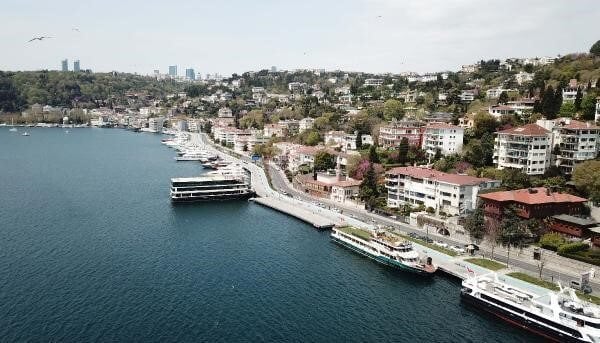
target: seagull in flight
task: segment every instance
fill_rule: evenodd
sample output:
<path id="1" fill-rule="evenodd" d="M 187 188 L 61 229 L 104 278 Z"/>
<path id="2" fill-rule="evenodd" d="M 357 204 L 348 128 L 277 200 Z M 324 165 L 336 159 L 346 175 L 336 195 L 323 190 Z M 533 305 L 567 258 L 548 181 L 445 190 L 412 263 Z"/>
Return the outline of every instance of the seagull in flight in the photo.
<path id="1" fill-rule="evenodd" d="M 41 41 L 45 39 L 52 38 L 54 37 L 46 36 L 40 36 L 38 37 L 34 37 L 31 39 L 27 41 L 29 42 L 33 42 L 31 41 L 37 40 Z"/>
<path id="2" fill-rule="evenodd" d="M 381 15 L 379 15 L 375 18 L 383 18 L 383 16 Z"/>
<path id="3" fill-rule="evenodd" d="M 77 28 L 72 28 L 72 31 L 80 32 L 81 31 Z"/>

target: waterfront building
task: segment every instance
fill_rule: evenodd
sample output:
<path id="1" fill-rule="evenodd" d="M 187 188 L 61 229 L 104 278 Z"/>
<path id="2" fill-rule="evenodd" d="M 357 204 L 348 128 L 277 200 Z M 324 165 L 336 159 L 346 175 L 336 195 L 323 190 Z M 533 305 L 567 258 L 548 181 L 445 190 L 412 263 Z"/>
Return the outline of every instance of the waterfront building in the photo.
<path id="1" fill-rule="evenodd" d="M 379 145 L 385 148 L 394 148 L 400 145 L 402 138 L 407 138 L 410 145 L 420 147 L 422 140 L 424 123 L 419 121 L 409 120 L 403 120 L 399 121 L 394 119 L 387 125 L 380 127 L 378 141 Z"/>
<path id="2" fill-rule="evenodd" d="M 185 71 L 186 75 L 186 79 L 192 81 L 196 79 L 195 72 L 193 68 L 187 68 Z"/>
<path id="3" fill-rule="evenodd" d="M 385 185 L 388 192 L 387 199 L 387 207 L 398 208 L 405 204 L 414 205 L 422 205 L 433 208 L 438 212 L 444 212 L 454 216 L 472 210 L 476 207 L 479 191 L 494 188 L 500 186 L 500 181 L 463 175 L 445 173 L 431 169 L 420 167 L 397 167 L 386 172 L 385 179 Z"/>
<path id="4" fill-rule="evenodd" d="M 341 162 L 341 157 L 337 156 L 336 159 L 337 162 L 335 172 L 322 172 L 296 175 L 293 183 L 295 188 L 316 197 L 328 198 L 339 203 L 344 203 L 358 196 L 361 181 L 350 178 L 342 173 Z"/>
<path id="5" fill-rule="evenodd" d="M 177 65 L 172 65 L 168 67 L 169 73 L 168 71 L 169 76 L 173 78 L 177 77 Z"/>
<path id="6" fill-rule="evenodd" d="M 80 70 L 80 60 L 75 60 L 73 63 L 73 71 L 75 72 L 79 72 Z"/>
<path id="7" fill-rule="evenodd" d="M 68 59 L 65 59 L 61 61 L 61 68 L 62 72 L 67 72 L 69 70 L 68 67 Z"/>
<path id="8" fill-rule="evenodd" d="M 498 169 L 511 168 L 519 169 L 524 173 L 530 175 L 543 175 L 550 164 L 551 151 L 552 147 L 551 132 L 536 124 L 528 124 L 520 127 L 516 127 L 498 132 L 496 134 L 494 149 L 493 160 Z"/>
<path id="9" fill-rule="evenodd" d="M 165 119 L 164 117 L 152 117 L 148 119 L 148 131 L 154 133 L 162 133 Z"/>
<path id="10" fill-rule="evenodd" d="M 482 203 L 486 220 L 495 219 L 501 219 L 502 215 L 507 207 L 512 206 L 517 210 L 517 215 L 524 219 L 528 219 L 537 218 L 542 219 L 561 214 L 577 215 L 581 214 L 585 206 L 587 199 L 565 193 L 554 192 L 549 188 L 542 187 L 521 189 L 516 190 L 492 192 L 478 195 Z"/>
<path id="11" fill-rule="evenodd" d="M 595 246 L 600 246 L 600 224 L 593 218 L 589 216 L 562 214 L 560 214 L 553 216 L 546 221 L 549 229 L 572 238 L 583 239 L 590 239 Z"/>
<path id="12" fill-rule="evenodd" d="M 296 82 L 290 82 L 292 83 L 288 83 L 288 90 L 293 93 L 302 92 L 306 92 L 307 88 L 308 90 L 308 86 L 306 83 Z"/>
<path id="13" fill-rule="evenodd" d="M 431 157 L 435 156 L 437 149 L 444 155 L 456 154 L 461 152 L 463 143 L 464 129 L 461 127 L 444 123 L 433 123 L 423 128 L 423 133 L 421 145 L 431 159 Z"/>

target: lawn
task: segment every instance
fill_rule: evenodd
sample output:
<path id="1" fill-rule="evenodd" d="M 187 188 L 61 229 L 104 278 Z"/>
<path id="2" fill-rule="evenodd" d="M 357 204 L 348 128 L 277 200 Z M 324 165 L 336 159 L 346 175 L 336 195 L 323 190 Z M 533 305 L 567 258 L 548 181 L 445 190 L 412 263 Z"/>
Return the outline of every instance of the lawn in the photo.
<path id="1" fill-rule="evenodd" d="M 354 227 L 346 226 L 344 227 L 338 227 L 339 230 L 346 233 L 367 241 L 370 241 L 372 236 L 371 235 L 368 231 L 356 228 Z"/>
<path id="2" fill-rule="evenodd" d="M 470 259 L 465 259 L 465 261 L 479 266 L 490 270 L 496 271 L 505 268 L 505 265 L 495 261 L 487 259 L 479 258 L 468 258 Z"/>

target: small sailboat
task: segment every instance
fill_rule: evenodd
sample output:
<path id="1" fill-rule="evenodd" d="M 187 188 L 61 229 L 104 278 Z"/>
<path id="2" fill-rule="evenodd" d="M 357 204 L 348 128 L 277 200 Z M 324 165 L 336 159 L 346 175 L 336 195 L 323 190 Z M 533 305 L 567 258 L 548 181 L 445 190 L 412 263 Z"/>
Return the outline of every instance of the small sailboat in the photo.
<path id="1" fill-rule="evenodd" d="M 31 135 L 27 132 L 24 132 L 20 135 L 25 136 L 29 136 Z"/>
<path id="2" fill-rule="evenodd" d="M 12 128 L 8 130 L 11 132 L 16 132 L 19 130 L 15 127 L 14 126 L 14 118 L 13 120 L 12 118 L 11 123 Z"/>

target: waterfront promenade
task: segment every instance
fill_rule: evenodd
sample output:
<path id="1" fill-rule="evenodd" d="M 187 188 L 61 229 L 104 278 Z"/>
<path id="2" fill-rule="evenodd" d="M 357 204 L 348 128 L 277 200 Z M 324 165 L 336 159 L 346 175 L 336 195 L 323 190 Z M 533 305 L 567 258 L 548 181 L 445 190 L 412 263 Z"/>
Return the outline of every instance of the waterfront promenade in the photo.
<path id="1" fill-rule="evenodd" d="M 258 196 L 269 199 L 258 201 L 262 204 L 305 221 L 316 227 L 315 222 L 328 221 L 332 224 L 350 225 L 371 230 L 379 226 L 386 226 L 399 233 L 404 234 L 412 232 L 424 234 L 424 230 L 367 211 L 354 204 L 341 204 L 325 199 L 318 199 L 329 208 L 317 207 L 314 199 L 305 194 L 293 189 L 281 171 L 266 164 L 265 168 L 270 168 L 272 187 L 269 182 L 264 169 L 253 163 L 246 157 L 234 157 L 228 149 L 213 145 L 203 134 L 192 134 L 192 140 L 204 145 L 228 161 L 244 164 L 252 173 L 252 184 Z M 463 279 L 469 276 L 466 267 L 478 274 L 490 273 L 489 270 L 465 261 L 469 256 L 461 256 L 453 257 L 439 252 L 414 242 L 415 247 L 422 255 L 431 256 L 442 272 Z M 561 264 L 555 263 L 556 258 L 549 253 L 545 255 L 546 263 L 542 274 L 548 279 L 559 281 L 564 285 L 578 278 L 578 273 L 588 266 L 577 261 L 561 261 Z M 535 276 L 539 273 L 538 267 L 526 253 L 514 249 L 510 253 L 510 266 L 498 273 L 503 274 L 514 272 L 522 272 Z M 531 291 L 542 294 L 548 290 L 504 275 L 504 280 Z M 429 235 L 439 241 L 454 245 L 463 245 L 469 241 L 438 235 L 434 232 L 428 232 Z M 506 261 L 507 250 L 497 247 L 494 252 L 494 260 Z M 488 245 L 482 244 L 478 257 L 489 257 L 490 253 Z M 600 290 L 600 284 L 593 278 L 590 283 L 595 291 Z M 331 209 L 336 207 L 341 209 L 341 214 Z M 284 191 L 290 193 L 293 197 L 282 195 Z"/>

